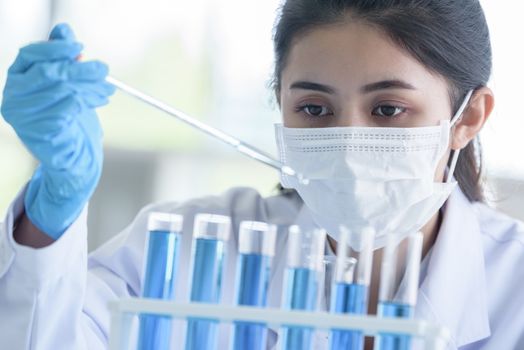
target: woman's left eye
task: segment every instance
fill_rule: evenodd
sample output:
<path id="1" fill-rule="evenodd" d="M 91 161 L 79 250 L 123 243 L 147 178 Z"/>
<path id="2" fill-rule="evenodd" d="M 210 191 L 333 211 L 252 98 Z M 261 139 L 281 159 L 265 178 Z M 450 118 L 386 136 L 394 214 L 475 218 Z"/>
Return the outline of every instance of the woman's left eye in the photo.
<path id="1" fill-rule="evenodd" d="M 401 113 L 405 112 L 407 108 L 391 105 L 382 105 L 375 107 L 372 112 L 372 114 L 381 117 L 391 118 L 396 117 Z"/>

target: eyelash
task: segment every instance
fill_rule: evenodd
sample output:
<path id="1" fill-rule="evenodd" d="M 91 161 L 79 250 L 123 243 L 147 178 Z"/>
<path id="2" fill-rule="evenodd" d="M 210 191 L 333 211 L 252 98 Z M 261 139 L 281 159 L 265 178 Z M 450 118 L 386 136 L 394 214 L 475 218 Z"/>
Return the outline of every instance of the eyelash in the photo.
<path id="1" fill-rule="evenodd" d="M 319 104 L 308 103 L 303 105 L 298 106 L 295 108 L 295 112 L 300 113 L 300 112 L 305 113 L 307 117 L 312 118 L 320 118 L 333 115 L 334 114 L 329 107 Z M 378 105 L 373 108 L 371 114 L 379 118 L 398 118 L 400 114 L 405 113 L 408 108 L 392 104 L 381 104 L 383 105 Z M 377 111 L 384 107 L 395 108 L 395 114 L 391 116 L 384 115 L 383 113 L 378 113 Z M 317 108 L 322 108 L 323 111 L 328 111 L 320 115 L 315 115 L 308 111 L 312 107 Z"/>
<path id="2" fill-rule="evenodd" d="M 298 113 L 302 112 L 306 114 L 308 116 L 306 117 L 315 118 L 321 118 L 329 115 L 333 115 L 333 113 L 328 107 L 318 104 L 309 103 L 295 107 L 295 111 Z M 317 108 L 319 107 L 323 109 L 329 111 L 325 114 L 321 115 L 315 115 L 310 113 L 312 112 L 308 112 L 308 109 L 313 107 Z"/>
<path id="3" fill-rule="evenodd" d="M 379 118 L 398 118 L 400 113 L 401 114 L 405 112 L 406 112 L 407 108 L 404 107 L 391 104 L 381 104 L 383 105 L 378 105 L 374 107 L 371 114 L 378 117 Z M 401 111 L 399 113 L 395 113 L 395 114 L 391 116 L 381 115 L 375 112 L 381 108 L 385 108 L 383 107 L 394 108 L 396 112 Z"/>

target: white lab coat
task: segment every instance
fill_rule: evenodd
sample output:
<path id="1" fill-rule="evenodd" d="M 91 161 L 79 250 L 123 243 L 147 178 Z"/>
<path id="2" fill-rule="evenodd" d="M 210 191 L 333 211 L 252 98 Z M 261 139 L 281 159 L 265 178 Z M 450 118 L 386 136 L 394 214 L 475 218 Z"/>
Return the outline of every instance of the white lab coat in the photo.
<path id="1" fill-rule="evenodd" d="M 254 190 L 246 188 L 234 188 L 222 195 L 192 200 L 182 204 L 168 203 L 149 205 L 142 210 L 131 224 L 113 239 L 87 257 L 87 235 L 85 211 L 58 241 L 45 248 L 37 250 L 19 245 L 12 238 L 13 219 L 19 216 L 23 207 L 23 190 L 11 205 L 0 231 L 0 349 L 104 349 L 107 345 L 109 326 L 108 302 L 124 296 L 135 296 L 140 294 L 147 214 L 152 211 L 164 211 L 183 214 L 185 219 L 176 294 L 179 301 L 187 301 L 192 222 L 195 214 L 204 212 L 231 215 L 234 231 L 228 246 L 229 253 L 224 280 L 223 302 L 231 304 L 233 300 L 238 230 L 240 220 L 257 220 L 278 224 L 277 248 L 269 290 L 269 306 L 279 307 L 286 254 L 287 227 L 291 224 L 312 225 L 308 211 L 296 193 L 263 198 Z M 446 204 L 442 226 L 434 246 L 423 262 L 416 316 L 448 327 L 452 334 L 452 340 L 447 349 L 474 350 L 524 349 L 524 226 L 515 220 L 497 212 L 483 204 L 471 204 L 457 187 Z M 324 337 L 318 336 L 316 345 L 326 341 Z M 275 341 L 275 334 L 271 334 L 270 341 Z"/>

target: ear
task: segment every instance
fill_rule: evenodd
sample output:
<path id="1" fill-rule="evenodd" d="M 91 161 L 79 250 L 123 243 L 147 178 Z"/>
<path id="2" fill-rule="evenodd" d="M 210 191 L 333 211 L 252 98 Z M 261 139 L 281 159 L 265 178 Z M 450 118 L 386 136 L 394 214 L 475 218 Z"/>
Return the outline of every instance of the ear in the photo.
<path id="1" fill-rule="evenodd" d="M 452 137 L 451 148 L 455 150 L 464 148 L 480 131 L 489 117 L 494 107 L 494 95 L 491 89 L 487 87 L 481 87 L 474 92 L 468 105 L 454 127 Z"/>

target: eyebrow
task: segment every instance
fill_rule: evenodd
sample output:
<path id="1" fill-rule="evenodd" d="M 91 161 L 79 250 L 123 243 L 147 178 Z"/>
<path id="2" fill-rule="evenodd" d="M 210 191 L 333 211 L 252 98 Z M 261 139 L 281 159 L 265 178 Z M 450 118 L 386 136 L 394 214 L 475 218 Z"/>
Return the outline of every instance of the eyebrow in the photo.
<path id="1" fill-rule="evenodd" d="M 322 84 L 306 81 L 298 81 L 291 84 L 290 89 L 295 89 L 310 90 L 322 92 L 330 94 L 334 94 L 336 93 L 336 89 L 330 86 Z"/>
<path id="2" fill-rule="evenodd" d="M 400 89 L 417 90 L 414 86 L 408 83 L 397 79 L 392 80 L 385 80 L 365 85 L 359 90 L 363 93 L 368 93 L 380 90 L 391 89 Z"/>
<path id="3" fill-rule="evenodd" d="M 401 80 L 395 79 L 390 80 L 386 80 L 372 83 L 365 85 L 360 89 L 361 93 L 368 93 L 380 90 L 393 89 L 400 89 L 417 90 L 414 86 L 408 83 Z M 291 84 L 290 89 L 297 89 L 317 91 L 326 93 L 330 94 L 334 94 L 338 91 L 336 89 L 328 85 L 307 81 L 298 81 Z"/>

